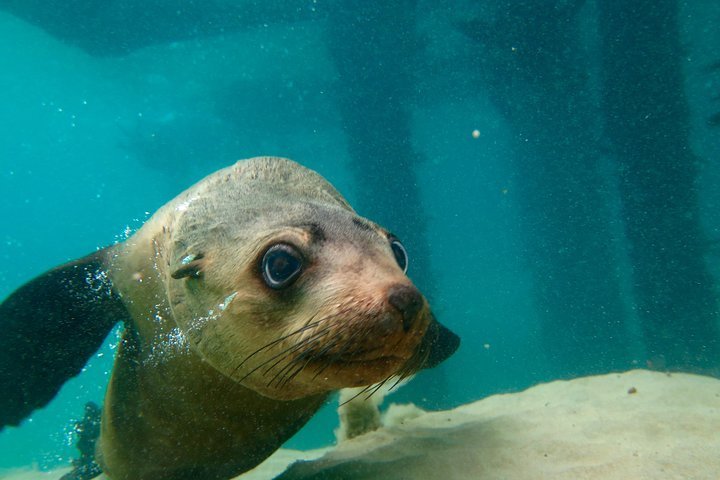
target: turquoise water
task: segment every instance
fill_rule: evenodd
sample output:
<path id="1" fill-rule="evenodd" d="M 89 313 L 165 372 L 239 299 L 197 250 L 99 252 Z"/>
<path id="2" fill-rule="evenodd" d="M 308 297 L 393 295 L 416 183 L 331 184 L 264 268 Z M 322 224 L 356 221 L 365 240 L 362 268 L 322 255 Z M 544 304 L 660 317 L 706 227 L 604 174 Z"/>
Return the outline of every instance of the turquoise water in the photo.
<path id="1" fill-rule="evenodd" d="M 416 282 L 428 288 L 437 317 L 464 339 L 461 349 L 441 367 L 423 374 L 396 394 L 395 401 L 413 401 L 427 408 L 449 408 L 493 393 L 517 390 L 550 379 L 643 366 L 717 372 L 718 362 L 701 358 L 719 339 L 702 337 L 714 329 L 697 329 L 703 351 L 695 359 L 690 341 L 687 363 L 668 364 L 638 312 L 637 275 L 627 236 L 628 212 L 623 209 L 623 178 L 596 124 L 584 125 L 592 139 L 578 138 L 573 130 L 540 131 L 540 126 L 561 126 L 559 119 L 522 121 L 517 103 L 561 108 L 532 96 L 538 80 L 495 69 L 506 81 L 477 73 L 495 62 L 516 69 L 533 67 L 514 63 L 515 44 L 473 43 L 456 26 L 471 18 L 497 15 L 490 6 L 420 2 L 413 18 L 420 45 L 412 58 L 393 51 L 372 53 L 385 62 L 414 62 L 412 78 L 399 77 L 412 94 L 401 102 L 407 123 L 400 129 L 377 122 L 369 138 L 384 136 L 384 142 L 402 144 L 418 153 L 419 161 L 411 166 L 425 224 L 423 247 L 430 266 Z M 370 169 L 353 151 L 341 99 L 349 81 L 327 36 L 329 6 L 318 6 L 317 16 L 306 12 L 299 21 L 258 22 L 217 35 L 187 33 L 117 54 L 52 35 L 0 1 L 0 192 L 0 215 L 5 221 L 0 236 L 0 299 L 48 268 L 127 238 L 160 206 L 206 175 L 239 159 L 260 155 L 287 156 L 323 174 L 363 214 L 377 218 L 412 244 L 413 227 L 403 224 L 403 206 L 372 192 L 358 176 Z M 682 43 L 687 50 L 681 65 L 688 108 L 689 141 L 700 163 L 695 184 L 698 212 L 709 246 L 717 242 L 720 219 L 715 188 L 720 175 L 718 129 L 710 119 L 718 111 L 719 71 L 712 67 L 720 40 L 720 10 L 710 2 L 689 2 L 680 11 Z M 69 381 L 53 402 L 17 427 L 0 432 L 0 468 L 30 465 L 48 468 L 67 463 L 74 455 L 70 430 L 86 401 L 102 399 L 118 337 L 114 331 L 80 376 Z M 575 342 L 567 339 L 582 331 L 548 317 L 549 309 L 570 305 L 568 317 L 582 325 L 593 300 L 602 297 L 607 285 L 575 266 L 599 261 L 590 254 L 596 246 L 585 237 L 598 238 L 612 262 L 612 287 L 619 299 L 604 321 L 614 334 Z M 553 152 L 525 149 L 526 143 L 573 145 L 598 147 L 595 178 L 568 174 L 588 167 L 580 161 L 550 168 L 551 174 L 539 174 L 549 163 L 533 163 L 524 156 L 552 158 Z M 593 62 L 596 11 L 592 4 L 579 14 L 583 56 L 577 67 L 591 77 L 586 101 L 595 106 L 600 66 Z M 337 421 L 332 401 L 287 446 L 309 448 L 330 444 Z M 599 226 L 574 219 L 572 215 L 596 215 L 595 201 L 608 218 Z M 703 251 L 703 263 L 715 280 L 717 253 L 712 246 Z M 573 196 L 563 197 L 543 185 L 575 181 Z M 373 118 L 377 105 L 358 103 L 354 114 Z M 552 248 L 578 244 L 589 247 L 555 257 Z M 540 51 L 558 39 L 549 38 L 547 44 L 517 43 L 517 48 Z M 542 217 L 566 210 L 568 218 Z M 560 82 L 550 71 L 542 81 Z M 562 298 L 551 305 L 549 290 Z M 672 184 L 676 178 L 660 178 L 660 184 Z M 677 339 L 665 338 L 669 352 Z M 384 172 L 366 172 L 371 181 Z M 568 278 L 557 289 L 558 274 Z M 574 210 L 575 202 L 592 206 Z M 409 275 L 414 275 L 412 249 Z"/>

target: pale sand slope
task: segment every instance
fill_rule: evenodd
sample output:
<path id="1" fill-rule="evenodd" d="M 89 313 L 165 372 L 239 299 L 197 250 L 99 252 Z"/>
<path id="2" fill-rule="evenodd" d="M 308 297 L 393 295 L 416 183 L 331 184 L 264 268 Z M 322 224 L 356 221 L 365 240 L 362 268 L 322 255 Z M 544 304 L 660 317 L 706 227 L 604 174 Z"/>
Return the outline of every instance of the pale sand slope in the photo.
<path id="1" fill-rule="evenodd" d="M 442 479 L 569 479 L 694 479 L 720 480 L 720 379 L 681 374 L 666 375 L 660 372 L 639 371 L 584 378 L 539 385 L 521 393 L 495 396 L 448 411 L 425 414 L 401 425 L 388 427 L 343 443 L 320 460 L 292 466 L 280 479 Z M 628 393 L 634 386 L 636 393 Z"/>
<path id="2" fill-rule="evenodd" d="M 720 380 L 685 374 L 667 374 L 637 370 L 625 373 L 583 378 L 540 385 L 520 393 L 494 396 L 448 411 L 428 413 L 398 421 L 375 432 L 344 442 L 317 460 L 295 464 L 278 478 L 285 480 L 308 479 L 356 480 L 363 479 L 440 479 L 567 480 L 598 479 L 609 480 L 720 479 Z M 274 478 L 294 459 L 318 457 L 323 451 L 303 452 L 279 451 L 256 469 L 237 478 L 241 480 L 261 480 Z M 27 480 L 59 478 L 58 470 L 50 476 L 35 472 L 0 473 L 0 478 Z"/>

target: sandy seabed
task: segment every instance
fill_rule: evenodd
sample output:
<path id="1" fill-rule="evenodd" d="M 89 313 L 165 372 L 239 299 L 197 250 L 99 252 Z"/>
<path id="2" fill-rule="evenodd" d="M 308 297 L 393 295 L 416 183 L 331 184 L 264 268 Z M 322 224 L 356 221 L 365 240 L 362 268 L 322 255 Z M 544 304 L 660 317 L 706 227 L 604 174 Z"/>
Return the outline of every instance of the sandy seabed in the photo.
<path id="1" fill-rule="evenodd" d="M 282 479 L 374 480 L 389 479 L 505 479 L 612 480 L 616 479 L 653 480 L 671 479 L 720 480 L 720 380 L 703 376 L 634 370 L 626 373 L 587 377 L 538 385 L 520 393 L 497 395 L 447 411 L 420 413 L 416 410 L 391 406 L 385 426 L 377 431 L 346 441 L 330 449 L 302 452 L 280 450 L 254 470 L 237 478 L 241 480 Z M 0 478 L 11 480 L 58 479 L 64 471 L 44 472 L 19 470 L 0 473 Z"/>

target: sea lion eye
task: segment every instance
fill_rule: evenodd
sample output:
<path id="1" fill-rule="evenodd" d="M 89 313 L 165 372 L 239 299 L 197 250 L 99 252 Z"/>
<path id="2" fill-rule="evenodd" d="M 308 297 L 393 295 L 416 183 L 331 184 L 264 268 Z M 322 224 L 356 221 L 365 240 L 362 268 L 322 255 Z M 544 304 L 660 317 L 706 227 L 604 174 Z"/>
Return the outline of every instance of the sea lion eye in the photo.
<path id="1" fill-rule="evenodd" d="M 397 238 L 391 237 L 390 240 L 390 246 L 392 250 L 399 267 L 403 270 L 403 274 L 407 272 L 408 264 L 408 255 L 406 250 L 402 244 Z"/>
<path id="2" fill-rule="evenodd" d="M 281 289 L 287 287 L 298 277 L 301 272 L 302 266 L 302 258 L 295 248 L 287 244 L 280 244 L 272 245 L 266 252 L 263 257 L 261 266 L 263 278 L 265 282 L 270 288 L 277 289 Z"/>

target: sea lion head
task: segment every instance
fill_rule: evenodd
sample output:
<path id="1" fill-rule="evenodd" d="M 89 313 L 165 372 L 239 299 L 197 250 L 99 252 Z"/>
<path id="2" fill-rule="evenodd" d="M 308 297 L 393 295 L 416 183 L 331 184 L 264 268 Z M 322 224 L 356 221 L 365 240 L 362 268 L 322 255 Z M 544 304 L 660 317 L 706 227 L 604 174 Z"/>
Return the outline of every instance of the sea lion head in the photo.
<path id="1" fill-rule="evenodd" d="M 400 240 L 383 228 L 357 215 L 339 193 L 319 175 L 287 159 L 259 158 L 241 162 L 205 180 L 176 200 L 177 217 L 169 228 L 167 290 L 174 319 L 190 343 L 191 348 L 216 370 L 264 396 L 279 399 L 294 399 L 338 389 L 373 384 L 396 376 L 405 377 L 452 354 L 459 340 L 436 322 L 425 298 L 406 275 L 409 259 Z"/>

